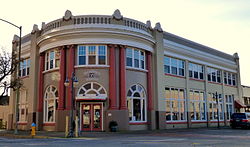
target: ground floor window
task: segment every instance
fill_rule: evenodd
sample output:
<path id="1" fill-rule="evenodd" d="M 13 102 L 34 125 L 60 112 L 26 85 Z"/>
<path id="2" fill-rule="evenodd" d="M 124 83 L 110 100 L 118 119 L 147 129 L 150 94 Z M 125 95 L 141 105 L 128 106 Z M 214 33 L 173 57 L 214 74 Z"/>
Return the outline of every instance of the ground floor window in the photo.
<path id="1" fill-rule="evenodd" d="M 177 121 L 186 120 L 186 109 L 185 104 L 186 106 L 185 99 L 184 89 L 172 88 L 165 87 L 166 99 L 166 121 Z"/>
<path id="2" fill-rule="evenodd" d="M 210 120 L 218 120 L 218 114 L 219 116 L 219 120 L 224 120 L 224 107 L 223 103 L 224 101 L 222 97 L 222 94 L 213 93 L 209 93 L 208 95 L 209 107 L 209 114 Z M 218 98 L 218 103 L 217 101 Z"/>
<path id="3" fill-rule="evenodd" d="M 145 122 L 146 120 L 146 97 L 145 92 L 143 87 L 137 84 L 132 86 L 131 87 L 128 91 L 127 96 L 127 104 L 129 112 L 129 121 L 132 122 Z"/>
<path id="4" fill-rule="evenodd" d="M 190 105 L 191 120 L 206 120 L 206 105 L 204 96 L 204 92 L 194 90 L 190 90 L 189 95 L 190 100 L 190 104 L 189 107 Z"/>
<path id="5" fill-rule="evenodd" d="M 231 119 L 231 116 L 233 112 L 233 105 L 234 99 L 234 95 L 225 95 L 226 105 L 226 119 L 229 120 Z"/>
<path id="6" fill-rule="evenodd" d="M 58 103 L 58 92 L 56 88 L 57 87 L 55 87 L 51 85 L 49 86 L 48 86 L 45 92 L 44 99 L 44 122 L 55 122 L 55 110 L 57 109 Z"/>
<path id="7" fill-rule="evenodd" d="M 18 121 L 21 122 L 27 122 L 28 111 L 28 107 L 27 94 L 27 90 L 21 90 L 20 93 L 20 97 L 18 106 L 19 108 L 19 114 Z"/>

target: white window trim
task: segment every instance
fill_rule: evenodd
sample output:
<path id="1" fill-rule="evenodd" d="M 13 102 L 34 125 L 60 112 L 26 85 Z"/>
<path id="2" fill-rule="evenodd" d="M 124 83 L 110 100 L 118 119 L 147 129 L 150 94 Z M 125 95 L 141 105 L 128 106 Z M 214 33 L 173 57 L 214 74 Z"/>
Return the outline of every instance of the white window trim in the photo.
<path id="1" fill-rule="evenodd" d="M 143 123 L 147 122 L 147 106 L 146 97 L 142 97 L 138 98 L 138 97 L 127 96 L 127 100 L 129 99 L 131 100 L 136 99 L 140 100 L 141 108 L 141 109 L 140 113 L 143 114 L 143 100 L 144 102 L 144 107 L 145 115 L 144 113 L 145 121 L 142 120 L 143 116 L 142 114 L 141 116 L 141 120 L 139 121 L 133 120 L 134 113 L 132 112 L 134 112 L 133 109 L 133 102 L 132 100 L 131 104 L 132 120 L 130 121 L 129 119 L 129 123 Z M 130 90 L 134 93 L 130 94 L 132 95 L 136 92 L 141 93 L 136 87 L 136 90 L 134 91 L 133 92 L 132 87 L 135 85 L 131 85 L 133 86 L 130 86 L 129 90 Z M 135 87 L 140 86 L 142 88 L 142 92 L 144 92 L 144 96 L 146 96 L 145 90 L 144 89 L 141 85 L 135 84 L 137 86 Z"/>
<path id="2" fill-rule="evenodd" d="M 236 74 L 224 71 L 226 72 L 223 73 L 227 75 L 226 76 L 226 78 L 224 74 L 223 77 L 224 79 L 225 80 L 225 77 L 227 81 L 227 85 L 225 82 L 224 80 L 224 82 L 225 85 L 234 86 L 236 86 L 237 84 L 237 79 L 236 81 L 237 77 L 236 79 Z M 229 84 L 229 80 L 228 76 L 230 73 L 231 79 L 231 84 Z M 233 74 L 235 78 L 234 81 L 235 79 L 235 85 L 233 83 Z"/>
<path id="3" fill-rule="evenodd" d="M 56 62 L 57 58 L 56 55 L 57 57 L 56 53 L 57 55 L 57 50 L 55 49 L 51 49 L 53 50 L 48 50 L 50 51 L 46 52 L 45 57 L 45 61 L 44 65 L 45 63 L 45 67 L 44 71 L 48 71 L 59 68 L 60 67 L 56 67 Z M 51 67 L 50 69 L 50 58 L 51 54 L 49 53 L 54 52 L 53 65 L 52 69 Z M 48 61 L 48 66 L 47 64 Z"/>
<path id="4" fill-rule="evenodd" d="M 189 78 L 197 79 L 200 80 L 204 80 L 204 66 L 202 65 L 190 62 L 189 63 L 188 65 L 189 67 L 188 69 L 190 70 L 190 64 L 192 64 L 192 69 L 191 68 L 192 72 L 192 76 L 191 78 L 189 74 Z M 195 78 L 194 75 L 194 66 L 193 65 L 197 65 L 198 78 Z M 199 71 L 199 66 L 201 66 L 203 72 L 201 72 Z M 201 73 L 203 74 L 203 79 L 201 79 L 200 74 Z"/>
<path id="5" fill-rule="evenodd" d="M 145 51 L 138 49 L 132 48 L 128 47 L 130 48 L 126 48 L 126 50 L 129 49 L 133 50 L 132 51 L 132 66 L 127 66 L 127 55 L 125 55 L 126 59 L 126 63 L 125 63 L 127 68 L 135 69 L 146 70 L 146 55 Z M 134 57 L 134 51 L 137 50 L 139 51 L 139 60 L 138 58 L 139 62 L 139 67 L 135 67 L 135 62 L 134 64 L 135 57 L 134 59 L 135 55 Z M 144 68 L 140 68 L 142 67 L 141 64 L 142 59 L 141 56 L 141 52 L 143 52 L 144 56 Z"/>
<path id="6" fill-rule="evenodd" d="M 20 76 L 18 77 L 22 77 L 28 76 L 29 76 L 30 72 L 30 64 L 28 64 L 28 60 L 30 61 L 30 58 L 29 58 L 25 59 L 21 62 L 19 69 L 18 73 L 19 72 L 20 72 Z M 23 66 L 24 60 L 26 62 L 26 66 L 24 68 Z M 26 69 L 25 74 L 24 76 L 23 75 L 23 69 Z M 28 75 L 28 70 L 27 70 L 29 67 L 29 73 Z M 29 62 L 29 63 L 30 63 L 31 62 Z"/>
<path id="7" fill-rule="evenodd" d="M 204 109 L 204 115 L 205 119 L 202 119 L 202 114 L 201 107 L 199 107 L 200 115 L 200 119 L 198 120 L 196 119 L 196 115 L 194 115 L 194 120 L 191 119 L 192 122 L 199 121 L 207 121 L 207 113 L 206 106 L 207 108 L 206 104 L 207 106 L 205 98 L 205 92 L 204 91 L 194 90 L 191 89 L 189 92 L 189 95 L 191 90 L 194 96 L 195 91 L 196 92 L 198 92 L 199 94 L 199 100 L 194 100 L 190 99 L 189 103 L 192 102 L 199 102 L 199 104 L 205 104 Z M 200 93 L 204 93 L 203 94 L 203 100 L 200 100 Z M 196 111 L 194 106 L 194 114 L 196 114 Z"/>
<path id="8" fill-rule="evenodd" d="M 208 82 L 219 83 L 222 83 L 222 77 L 223 79 L 222 75 L 222 71 L 221 70 L 210 67 L 207 67 L 207 76 L 206 74 Z M 212 78 L 212 74 L 213 70 L 215 72 L 215 76 L 216 82 L 213 81 Z M 217 71 L 220 71 L 220 82 L 218 82 L 218 76 Z M 210 79 L 212 80 L 208 80 L 208 76 L 210 73 Z"/>
<path id="9" fill-rule="evenodd" d="M 219 121 L 224 121 L 225 120 L 224 113 L 225 113 L 224 106 L 224 98 L 222 94 L 221 93 L 221 97 L 222 101 L 220 102 L 218 99 L 218 105 L 216 108 L 216 112 L 218 110 L 219 112 L 219 116 L 217 117 L 219 117 Z M 210 104 L 212 104 L 212 119 L 209 120 L 211 121 L 217 121 L 218 119 L 218 118 L 215 118 L 214 113 L 214 104 L 216 104 L 217 106 L 217 101 L 208 101 L 209 105 L 209 110 L 208 111 L 210 114 Z M 223 119 L 220 119 L 221 113 L 223 114 L 222 115 Z M 215 94 L 211 93 L 212 98 L 213 100 L 213 95 Z M 221 104 L 222 104 L 222 108 L 221 109 Z M 221 110 L 223 111 L 221 112 L 220 110 Z M 219 94 L 218 95 L 219 97 Z M 217 108 L 218 106 L 218 109 Z"/>
<path id="10" fill-rule="evenodd" d="M 181 107 L 180 108 L 180 103 L 178 102 L 184 102 L 184 107 L 185 107 L 184 111 L 184 115 L 185 119 L 183 120 L 173 120 L 173 115 L 170 116 L 171 120 L 166 120 L 166 122 L 186 122 L 187 120 L 187 101 L 186 96 L 185 92 L 186 93 L 185 89 L 179 88 L 175 88 L 173 89 L 178 89 L 178 100 L 177 98 L 178 104 L 178 112 L 181 112 L 179 111 Z M 184 98 L 185 99 L 179 99 L 179 94 L 180 90 L 183 90 Z M 165 98 L 165 102 L 168 100 L 170 100 L 170 105 L 172 105 L 173 100 L 177 100 L 174 98 Z M 170 106 L 170 110 L 171 114 L 173 112 L 173 108 L 171 107 Z M 172 88 L 174 87 L 165 87 L 170 89 L 170 93 L 171 93 L 172 90 L 171 89 Z"/>
<path id="11" fill-rule="evenodd" d="M 107 45 L 78 45 L 77 50 L 77 65 L 76 65 L 77 67 L 92 66 L 107 66 L 107 57 L 108 59 L 107 54 L 108 50 Z M 85 64 L 86 62 L 86 65 L 79 65 L 79 47 L 81 46 L 85 46 L 86 48 L 86 56 L 85 54 L 86 59 L 84 60 L 86 60 Z M 89 57 L 89 46 L 95 46 L 95 54 L 96 60 L 95 58 L 96 62 L 95 60 L 96 63 L 94 64 L 89 64 L 89 59 L 88 61 Z M 99 46 L 105 46 L 105 64 L 99 64 Z"/>
<path id="12" fill-rule="evenodd" d="M 168 74 L 177 76 L 184 77 L 185 77 L 185 71 L 186 70 L 185 67 L 185 61 L 180 59 L 175 58 L 167 56 L 164 56 L 164 58 L 167 57 L 170 59 L 169 61 L 170 73 L 165 73 L 165 72 L 164 70 L 164 74 Z M 172 69 L 173 65 L 172 67 L 171 60 L 173 59 L 177 60 L 177 68 L 176 66 L 177 70 L 177 74 L 175 75 L 176 74 L 172 74 Z M 180 68 L 184 70 L 183 74 L 184 74 L 183 76 L 181 75 L 180 74 L 179 67 L 180 69 L 179 65 L 179 62 L 183 62 L 184 66 L 184 68 Z M 164 67 L 166 65 L 164 62 Z"/>
<path id="13" fill-rule="evenodd" d="M 58 91 L 56 87 L 52 85 L 51 85 L 47 87 L 44 95 L 43 104 L 44 102 L 43 106 L 44 104 L 43 108 L 44 106 L 43 115 L 44 113 L 43 118 L 43 123 L 53 123 L 57 122 L 55 121 L 56 117 L 55 114 L 56 116 L 55 110 L 56 112 L 56 100 L 58 100 L 58 96 L 57 98 L 55 95 L 56 90 L 58 93 Z M 50 100 L 54 100 L 54 108 L 53 117 L 54 115 L 53 121 L 48 121 L 47 119 L 48 115 L 47 117 L 48 113 L 48 106 L 46 110 L 45 101 L 47 101 L 47 107 L 48 105 L 48 101 Z M 45 98 L 45 94 L 47 93 L 47 89 L 50 87 L 50 91 L 48 93 L 53 92 L 54 97 L 52 98 Z M 55 89 L 55 92 L 51 91 L 52 87 L 56 88 Z M 45 108 L 47 113 L 46 115 L 45 110 Z"/>

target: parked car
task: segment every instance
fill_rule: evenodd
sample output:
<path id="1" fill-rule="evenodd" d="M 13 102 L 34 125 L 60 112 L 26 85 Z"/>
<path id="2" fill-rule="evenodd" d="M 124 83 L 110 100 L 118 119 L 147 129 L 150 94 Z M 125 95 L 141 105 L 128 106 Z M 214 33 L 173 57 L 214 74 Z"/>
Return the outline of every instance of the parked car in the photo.
<path id="1" fill-rule="evenodd" d="M 230 124 L 230 125 L 233 129 L 237 127 L 246 128 L 244 129 L 249 128 L 250 128 L 250 113 L 233 113 L 231 117 Z"/>

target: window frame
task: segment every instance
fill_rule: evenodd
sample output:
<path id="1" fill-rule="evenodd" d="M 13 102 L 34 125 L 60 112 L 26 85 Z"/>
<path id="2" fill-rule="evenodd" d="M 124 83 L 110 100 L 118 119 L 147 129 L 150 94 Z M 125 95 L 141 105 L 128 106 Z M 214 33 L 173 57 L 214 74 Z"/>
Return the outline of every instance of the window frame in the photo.
<path id="1" fill-rule="evenodd" d="M 207 67 L 207 76 L 206 74 L 208 82 L 217 83 L 221 84 L 222 82 L 222 70 L 210 67 Z M 218 80 L 219 79 L 221 80 Z"/>
<path id="2" fill-rule="evenodd" d="M 146 94 L 144 89 L 141 85 L 137 84 L 133 84 L 135 85 L 132 85 L 129 89 L 127 93 L 127 103 L 129 115 L 131 111 L 131 113 L 132 119 L 131 117 L 131 121 L 129 117 L 129 123 L 143 123 L 147 122 L 147 103 Z M 141 119 L 139 120 L 135 120 L 134 107 L 134 100 L 140 100 L 140 111 L 141 117 L 140 115 Z M 136 93 L 143 94 L 141 95 L 139 96 L 141 97 L 136 97 L 132 96 Z M 135 86 L 136 86 L 136 89 L 135 90 L 131 89 Z M 131 94 L 129 97 L 129 92 L 131 92 Z M 131 102 L 131 106 L 130 104 L 129 102 Z M 144 115 L 143 117 L 143 113 L 144 111 Z M 130 107 L 131 109 L 131 110 L 129 109 Z M 142 119 L 144 118 L 145 120 Z M 140 89 L 142 90 L 139 90 Z M 129 116 L 130 118 L 130 115 Z"/>
<path id="3" fill-rule="evenodd" d="M 30 58 L 26 58 L 28 59 L 24 59 L 24 60 L 20 62 L 20 68 L 19 66 L 18 76 L 21 77 L 29 76 L 30 72 Z"/>
<path id="4" fill-rule="evenodd" d="M 46 89 L 44 94 L 44 98 L 43 100 L 44 104 L 42 105 L 44 105 L 43 116 L 43 123 L 55 123 L 56 121 L 55 122 L 56 116 L 55 117 L 56 113 L 55 111 L 57 110 L 59 96 L 56 97 L 56 92 L 58 96 L 58 91 L 56 87 L 52 85 L 49 85 Z M 53 101 L 54 106 L 53 107 L 53 120 L 51 121 L 48 120 L 48 116 L 49 110 L 48 112 L 49 108 L 48 107 L 49 103 L 47 102 L 52 101 Z M 49 95 L 49 93 L 53 95 L 53 97 L 47 97 L 45 96 Z M 55 90 L 53 91 L 52 89 L 54 88 Z"/>
<path id="5" fill-rule="evenodd" d="M 230 86 L 237 86 L 237 77 L 236 76 L 237 74 L 229 72 L 224 71 L 224 84 Z"/>
<path id="6" fill-rule="evenodd" d="M 107 51 L 108 53 L 107 45 L 78 45 L 77 48 L 77 66 L 107 66 Z M 98 47 L 103 46 L 105 47 L 105 64 L 99 64 L 99 57 L 104 55 L 99 55 L 99 50 L 100 48 Z M 80 47 L 85 47 L 85 59 L 85 64 L 80 64 L 80 57 L 83 56 L 84 56 L 84 55 L 80 55 L 79 52 Z M 90 56 L 94 56 L 95 58 L 95 64 L 89 64 L 89 58 Z M 95 46 L 95 53 L 94 55 L 90 55 L 89 52 L 90 47 L 92 47 Z"/>
<path id="7" fill-rule="evenodd" d="M 144 51 L 140 49 L 129 47 L 127 49 L 126 47 L 126 67 L 128 68 L 132 68 L 137 69 L 146 70 L 146 55 L 145 51 Z M 128 58 L 132 59 L 132 65 L 130 65 L 132 66 L 128 65 Z M 129 55 L 128 57 L 128 53 L 129 53 L 131 52 L 127 52 L 127 50 L 131 50 L 132 52 L 132 58 Z M 138 60 L 138 64 L 139 64 L 137 68 L 135 65 L 135 60 Z M 138 57 L 135 57 L 135 52 L 137 52 L 138 50 Z M 143 66 L 142 64 L 143 61 Z"/>
<path id="8" fill-rule="evenodd" d="M 185 61 L 180 59 L 175 58 L 167 56 L 164 56 L 164 67 L 163 67 L 164 69 L 164 74 L 167 74 L 176 76 L 185 77 Z M 169 73 L 166 73 L 165 70 L 166 72 L 166 67 L 169 67 Z M 168 57 L 169 61 L 169 64 L 166 64 L 165 62 Z M 172 71 L 175 67 L 177 71 L 176 70 L 176 74 Z M 183 70 L 183 74 L 181 76 L 180 72 L 181 74 L 180 70 Z M 176 65 L 175 63 L 174 65 L 175 62 L 172 61 L 176 61 Z M 182 67 L 180 66 L 183 65 Z M 172 64 L 173 63 L 173 66 Z"/>
<path id="9" fill-rule="evenodd" d="M 194 115 L 194 119 L 191 118 L 191 121 L 207 121 L 207 112 L 206 105 L 207 105 L 206 103 L 205 92 L 203 91 L 190 89 L 189 92 L 189 104 L 190 116 L 192 112 L 191 109 L 191 104 L 194 104 L 193 111 Z M 200 118 L 201 119 L 197 119 L 197 112 L 195 108 L 196 108 L 196 107 L 195 103 L 196 104 L 198 103 Z M 195 99 L 195 93 L 198 93 L 198 97 L 197 98 L 199 99 Z M 203 99 L 201 99 L 201 95 L 203 92 Z M 192 92 L 193 97 L 191 99 L 191 95 L 190 95 Z M 201 103 L 204 108 L 203 109 L 203 112 L 202 110 Z M 204 116 L 204 120 L 203 118 Z"/>
<path id="10" fill-rule="evenodd" d="M 210 93 L 208 94 L 209 96 L 208 101 L 209 107 L 209 111 L 208 109 L 209 114 L 211 113 L 209 120 L 212 121 L 217 121 L 218 119 L 217 117 L 219 117 L 219 122 L 220 121 L 224 121 L 225 117 L 224 116 L 225 111 L 224 107 L 225 103 L 224 102 L 224 98 L 222 94 L 218 94 L 218 103 L 219 107 L 218 105 L 217 107 L 217 101 L 215 97 L 215 93 Z M 215 117 L 215 112 L 217 116 L 217 111 L 219 110 L 219 115 L 220 116 Z M 212 103 L 212 108 L 210 108 L 210 106 Z M 216 110 L 216 111 L 213 110 L 217 109 Z M 216 107 L 213 106 L 215 106 L 216 104 Z M 211 110 L 213 111 L 210 111 Z"/>
<path id="11" fill-rule="evenodd" d="M 166 112 L 166 116 L 165 121 L 168 122 L 186 122 L 187 120 L 187 109 L 186 102 L 187 102 L 186 98 L 185 89 L 181 88 L 165 87 L 165 98 L 166 106 L 165 104 Z M 179 114 L 179 116 L 178 114 L 177 119 L 173 119 L 174 110 L 173 105 L 176 101 L 177 102 L 178 108 L 177 107 L 178 111 L 177 113 Z M 183 104 L 184 110 L 184 114 L 183 118 L 185 119 L 181 119 L 180 115 L 182 107 L 181 108 L 181 103 L 185 103 Z M 167 108 L 171 109 L 170 110 L 170 120 L 167 119 Z M 170 98 L 168 98 L 167 93 L 167 88 L 169 91 Z M 183 93 L 183 98 L 180 97 L 180 92 L 182 91 Z M 178 94 L 176 95 L 176 91 L 178 91 Z M 167 101 L 169 101 L 169 106 L 167 102 Z M 175 96 L 179 97 L 177 99 Z M 174 94 L 174 97 L 172 97 L 173 96 Z"/>
<path id="12" fill-rule="evenodd" d="M 202 65 L 190 62 L 189 62 L 188 66 L 189 66 L 188 70 L 189 68 L 189 77 L 193 79 L 204 80 L 204 66 Z M 197 72 L 198 76 L 196 79 L 195 75 L 195 72 Z M 201 75 L 202 73 L 202 77 L 201 79 Z M 194 70 L 197 69 L 196 71 Z M 201 68 L 201 72 L 200 70 Z"/>
<path id="13" fill-rule="evenodd" d="M 45 71 L 53 70 L 54 69 L 58 69 L 60 67 L 60 63 L 59 50 L 57 49 L 52 49 L 48 51 L 45 53 Z M 54 55 L 54 56 L 55 57 L 51 58 L 52 56 L 52 52 Z M 59 62 L 58 64 L 57 66 L 57 62 Z M 52 66 L 51 68 L 51 64 L 52 62 Z"/>

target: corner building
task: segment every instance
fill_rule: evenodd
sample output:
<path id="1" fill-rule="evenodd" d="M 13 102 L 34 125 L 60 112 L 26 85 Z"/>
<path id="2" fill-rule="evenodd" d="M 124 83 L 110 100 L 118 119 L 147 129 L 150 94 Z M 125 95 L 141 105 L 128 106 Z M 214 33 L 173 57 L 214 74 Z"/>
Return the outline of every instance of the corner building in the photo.
<path id="1" fill-rule="evenodd" d="M 28 130 L 32 122 L 36 122 L 38 130 L 57 131 L 65 131 L 66 118 L 69 114 L 73 104 L 74 116 L 79 116 L 80 131 L 109 131 L 109 121 L 117 121 L 119 130 L 144 130 L 215 126 L 219 115 L 220 125 L 228 125 L 230 114 L 236 111 L 241 111 L 241 107 L 235 108 L 235 99 L 239 103 L 242 96 L 240 85 L 239 58 L 237 54 L 229 55 L 216 50 L 163 31 L 158 22 L 153 29 L 149 20 L 146 24 L 136 20 L 125 18 L 117 9 L 112 16 L 98 15 L 89 15 L 73 16 L 68 9 L 63 17 L 47 24 L 43 23 L 41 29 L 34 25 L 32 32 L 22 38 L 22 61 L 20 69 L 14 76 L 19 76 L 22 80 L 23 84 L 20 89 L 18 103 L 18 118 L 15 114 L 16 99 L 17 91 L 11 91 L 12 111 L 9 115 L 9 129 L 13 129 L 17 117 L 19 129 Z M 78 85 L 74 86 L 74 91 L 64 85 L 66 78 L 70 79 L 73 73 L 78 80 Z M 13 44 L 13 51 L 18 49 L 18 42 L 14 37 Z M 75 98 L 72 104 L 71 97 Z M 218 106 L 215 99 L 218 98 Z"/>

